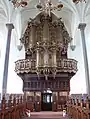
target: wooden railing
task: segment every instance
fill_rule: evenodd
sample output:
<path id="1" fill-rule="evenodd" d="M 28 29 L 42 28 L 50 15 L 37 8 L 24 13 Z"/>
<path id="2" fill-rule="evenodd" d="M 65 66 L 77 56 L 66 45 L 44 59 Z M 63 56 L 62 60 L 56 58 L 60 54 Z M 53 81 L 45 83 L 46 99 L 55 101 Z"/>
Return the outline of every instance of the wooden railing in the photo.
<path id="1" fill-rule="evenodd" d="M 33 73 L 37 72 L 36 63 L 36 61 L 34 60 L 24 59 L 20 59 L 22 60 L 17 60 L 15 63 L 15 72 L 18 74 L 26 73 L 33 72 Z M 57 72 L 63 72 L 76 73 L 77 71 L 77 61 L 73 59 L 60 59 L 57 61 L 57 65 L 56 68 Z M 39 69 L 44 70 L 42 69 L 46 67 L 42 66 L 39 66 Z M 48 68 L 52 68 L 54 67 L 49 67 L 48 65 Z"/>
<path id="2" fill-rule="evenodd" d="M 4 95 L 1 103 L 0 115 L 0 119 L 21 119 L 23 115 L 24 116 L 25 115 L 27 103 L 24 99 L 23 97 L 18 97 L 18 99 L 14 97 L 12 100 L 12 96 L 10 96 L 8 101 L 7 102 Z"/>
<path id="3" fill-rule="evenodd" d="M 83 100 L 83 98 L 80 102 L 78 99 L 70 99 L 67 104 L 67 112 L 69 116 L 73 119 L 90 119 L 90 99 L 89 101 L 88 96 L 86 101 Z"/>

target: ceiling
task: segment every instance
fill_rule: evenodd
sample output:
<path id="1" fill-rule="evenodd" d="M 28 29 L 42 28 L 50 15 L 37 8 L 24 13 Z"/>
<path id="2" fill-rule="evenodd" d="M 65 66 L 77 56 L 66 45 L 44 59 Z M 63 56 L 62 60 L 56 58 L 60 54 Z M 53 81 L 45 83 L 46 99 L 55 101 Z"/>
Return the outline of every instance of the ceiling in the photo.
<path id="1" fill-rule="evenodd" d="M 25 8 L 21 8 L 21 7 L 15 9 L 12 4 L 9 0 L 0 0 L 0 48 L 1 46 L 2 40 L 6 40 L 7 35 L 6 34 L 7 31 L 5 23 L 13 23 L 15 28 L 13 31 L 13 38 L 15 42 L 12 43 L 19 42 L 20 44 L 19 38 L 20 40 L 20 38 L 24 32 L 27 25 L 27 20 L 28 22 L 29 18 L 34 18 L 39 12 L 36 8 L 36 6 L 38 2 L 38 0 L 28 0 L 28 4 Z M 79 56 L 78 50 L 79 50 L 78 46 L 80 46 L 80 33 L 78 29 L 79 22 L 80 23 L 86 23 L 87 25 L 85 32 L 86 40 L 88 40 L 88 38 L 90 35 L 89 30 L 90 32 L 90 0 L 87 0 L 87 3 L 80 3 L 76 5 L 71 1 L 73 0 L 61 0 L 64 6 L 61 11 L 53 11 L 54 14 L 58 17 L 62 18 L 68 31 L 70 35 L 73 39 L 72 44 L 78 45 L 77 46 L 76 52 L 73 53 L 74 55 L 75 60 L 78 53 Z M 80 61 L 78 66 L 81 67 L 79 71 L 81 72 L 81 75 L 83 78 L 82 73 L 82 63 L 80 55 L 78 59 L 77 57 L 77 60 Z M 53 4 L 57 4 L 58 0 L 51 0 Z M 16 50 L 12 53 L 12 50 L 11 51 L 12 55 L 13 54 L 14 61 L 13 62 L 16 60 L 14 56 L 14 55 L 16 52 Z M 21 54 L 17 54 L 18 56 L 17 60 L 18 58 L 19 60 L 20 55 Z M 46 0 L 40 0 L 43 2 Z M 13 45 L 11 49 L 12 49 L 14 49 Z M 86 42 L 89 44 L 90 44 L 90 42 Z M 11 69 L 10 71 L 10 76 L 11 74 Z M 80 88 L 77 88 L 77 92 L 78 90 Z M 12 61 L 12 57 L 11 60 L 9 61 Z M 4 48 L 3 46 L 2 48 Z M 3 54 L 5 53 L 1 53 Z M 1 55 L 3 56 L 5 55 Z M 81 79 L 81 77 L 79 78 Z M 81 80 L 79 81 L 81 82 Z"/>
<path id="2" fill-rule="evenodd" d="M 4 34 L 4 32 L 6 28 L 5 24 L 10 22 L 14 24 L 15 28 L 15 32 L 17 39 L 19 39 L 23 33 L 25 29 L 27 22 L 31 16 L 32 19 L 33 18 L 40 12 L 35 8 L 37 7 L 35 7 L 38 2 L 38 0 L 28 0 L 28 4 L 25 8 L 21 8 L 21 7 L 15 9 L 12 4 L 9 0 L 0 0 L 0 33 L 3 34 Z M 64 6 L 61 11 L 53 11 L 53 13 L 55 13 L 57 17 L 61 17 L 63 20 L 70 35 L 75 41 L 75 37 L 78 29 L 77 30 L 79 23 L 81 23 L 82 22 L 87 24 L 87 28 L 88 30 L 86 31 L 90 31 L 89 30 L 90 26 L 89 28 L 90 24 L 89 21 L 90 13 L 89 15 L 90 11 L 90 0 L 87 0 L 87 3 L 80 3 L 76 5 L 71 1 L 73 0 L 61 0 Z M 52 0 L 53 5 L 58 3 L 58 0 Z M 41 2 L 43 2 L 46 0 L 41 0 Z M 89 35 L 89 32 L 88 32 L 87 36 Z M 3 31 L 2 29 L 3 27 Z"/>

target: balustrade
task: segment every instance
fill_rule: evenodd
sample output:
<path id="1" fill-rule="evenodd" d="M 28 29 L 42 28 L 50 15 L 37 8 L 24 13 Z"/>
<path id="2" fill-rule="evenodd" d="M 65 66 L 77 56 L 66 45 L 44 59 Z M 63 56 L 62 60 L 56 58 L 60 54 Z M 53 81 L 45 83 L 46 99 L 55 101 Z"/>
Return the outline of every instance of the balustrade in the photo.
<path id="1" fill-rule="evenodd" d="M 34 73 L 38 71 L 37 70 L 36 61 L 35 60 L 23 59 L 21 60 L 19 60 L 15 62 L 15 70 L 17 74 L 21 73 L 25 73 L 34 72 Z M 63 72 L 76 73 L 77 71 L 77 61 L 72 59 L 61 59 L 57 61 L 57 65 L 56 68 L 57 72 Z M 43 67 L 41 67 L 39 68 L 43 70 Z M 48 68 L 50 68 L 49 65 Z"/>
<path id="2" fill-rule="evenodd" d="M 13 100 L 11 94 L 8 101 L 7 102 L 4 95 L 1 103 L 0 115 L 0 119 L 21 119 L 23 115 L 24 116 L 27 114 L 25 114 L 27 106 L 27 102 L 23 99 L 25 98 L 20 97 L 19 99 L 19 96 L 17 100 L 14 96 Z"/>
<path id="3" fill-rule="evenodd" d="M 84 101 L 83 99 L 79 102 L 78 98 L 77 100 L 76 98 L 76 102 L 75 99 L 72 99 L 68 101 L 67 106 L 67 112 L 69 116 L 73 119 L 90 119 L 90 100 L 88 98 L 87 96 L 87 100 Z"/>

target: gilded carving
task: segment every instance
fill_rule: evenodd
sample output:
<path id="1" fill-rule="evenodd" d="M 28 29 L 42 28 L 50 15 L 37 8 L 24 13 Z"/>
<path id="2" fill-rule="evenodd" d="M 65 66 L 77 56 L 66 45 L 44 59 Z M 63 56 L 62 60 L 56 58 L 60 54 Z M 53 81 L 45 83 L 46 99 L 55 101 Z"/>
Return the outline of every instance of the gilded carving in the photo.
<path id="1" fill-rule="evenodd" d="M 19 60 L 15 62 L 15 72 L 16 70 L 17 74 L 22 73 L 37 73 L 38 76 L 43 73 L 47 78 L 47 75 L 52 74 L 54 77 L 57 73 L 61 72 L 76 73 L 77 71 L 77 61 L 76 61 L 72 59 L 68 59 L 67 56 L 68 43 L 71 42 L 71 39 L 61 18 L 55 18 L 53 19 L 52 15 L 50 16 L 45 16 L 43 13 L 39 15 L 34 19 L 29 19 L 27 26 L 27 27 L 24 34 L 21 39 L 21 40 L 24 45 L 25 49 L 25 53 L 26 59 L 24 60 Z"/>

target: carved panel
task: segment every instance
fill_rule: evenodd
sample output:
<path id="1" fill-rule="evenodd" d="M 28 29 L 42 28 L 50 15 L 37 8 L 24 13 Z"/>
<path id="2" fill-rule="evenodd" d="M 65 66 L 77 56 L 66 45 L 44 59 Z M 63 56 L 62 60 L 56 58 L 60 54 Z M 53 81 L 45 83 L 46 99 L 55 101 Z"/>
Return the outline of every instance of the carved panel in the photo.
<path id="1" fill-rule="evenodd" d="M 28 80 L 27 85 L 24 85 L 24 91 L 43 91 L 48 89 L 49 88 L 53 91 L 69 91 L 70 89 L 69 81 L 67 80 L 63 80 L 65 81 L 61 80 L 56 80 L 58 79 L 55 80 L 51 79 L 53 80 L 44 81 L 46 80 L 38 79 L 40 80 L 35 79 L 33 80 Z M 25 79 L 24 82 L 26 84 L 27 79 Z"/>

